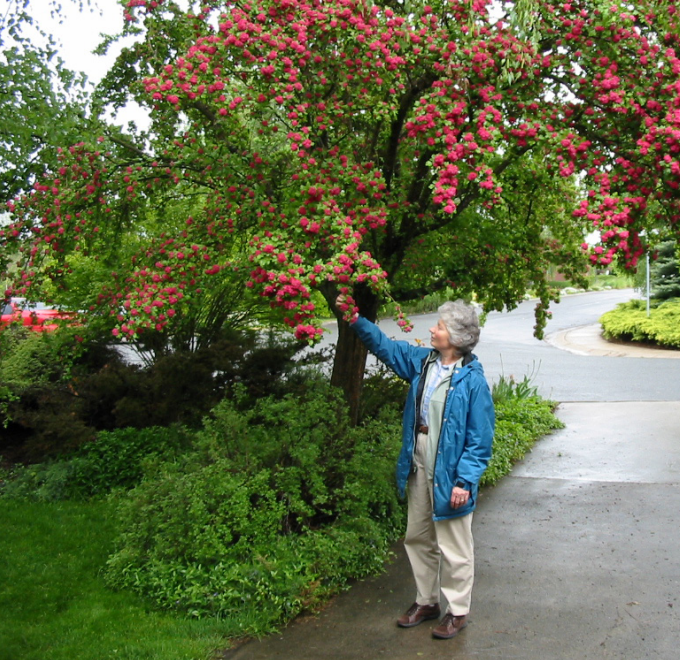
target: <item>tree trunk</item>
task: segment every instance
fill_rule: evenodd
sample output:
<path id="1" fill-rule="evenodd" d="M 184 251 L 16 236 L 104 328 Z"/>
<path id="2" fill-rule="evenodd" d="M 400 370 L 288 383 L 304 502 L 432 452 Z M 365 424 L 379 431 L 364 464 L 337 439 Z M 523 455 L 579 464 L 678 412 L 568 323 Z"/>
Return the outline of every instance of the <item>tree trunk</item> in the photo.
<path id="1" fill-rule="evenodd" d="M 341 314 L 334 308 L 334 297 L 328 302 L 338 319 L 338 337 L 330 385 L 342 388 L 348 403 L 351 423 L 355 426 L 359 420 L 360 400 L 367 355 L 367 350 L 349 324 L 341 318 Z M 376 321 L 379 301 L 373 292 L 364 288 L 357 288 L 354 293 L 361 315 L 371 321 Z"/>

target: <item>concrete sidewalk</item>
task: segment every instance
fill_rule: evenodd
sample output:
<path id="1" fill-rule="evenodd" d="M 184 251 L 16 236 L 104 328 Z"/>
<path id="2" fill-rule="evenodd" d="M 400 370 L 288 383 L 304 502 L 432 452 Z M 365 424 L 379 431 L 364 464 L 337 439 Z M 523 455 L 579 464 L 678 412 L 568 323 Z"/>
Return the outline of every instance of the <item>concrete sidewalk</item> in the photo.
<path id="1" fill-rule="evenodd" d="M 320 614 L 299 619 L 280 633 L 259 641 L 252 641 L 224 654 L 230 660 L 415 660 L 424 659 L 490 660 L 503 659 L 540 660 L 642 659 L 677 660 L 680 650 L 680 401 L 665 402 L 561 403 L 557 412 L 567 427 L 543 439 L 498 487 L 483 491 L 475 517 L 476 580 L 469 626 L 452 640 L 434 640 L 430 634 L 437 621 L 428 621 L 413 629 L 398 629 L 396 619 L 415 599 L 410 569 L 401 544 L 395 546 L 396 556 L 383 575 L 360 582 L 334 600 Z M 561 348 L 574 351 L 623 350 L 598 343 L 595 328 L 552 338 Z"/>

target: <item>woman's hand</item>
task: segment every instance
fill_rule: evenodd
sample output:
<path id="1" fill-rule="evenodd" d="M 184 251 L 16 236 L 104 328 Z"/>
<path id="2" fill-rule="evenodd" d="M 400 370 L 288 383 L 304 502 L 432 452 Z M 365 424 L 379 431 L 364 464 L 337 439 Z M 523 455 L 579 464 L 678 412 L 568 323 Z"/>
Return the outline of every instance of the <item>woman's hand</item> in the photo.
<path id="1" fill-rule="evenodd" d="M 459 487 L 454 487 L 452 491 L 451 498 L 451 506 L 455 509 L 459 508 L 463 506 L 468 502 L 470 495 L 469 491 Z"/>
<path id="2" fill-rule="evenodd" d="M 344 315 L 342 316 L 352 324 L 359 317 L 358 309 L 355 305 L 354 300 L 345 294 L 341 294 L 336 297 L 335 305 L 336 309 Z M 351 316 L 347 315 L 351 312 Z"/>

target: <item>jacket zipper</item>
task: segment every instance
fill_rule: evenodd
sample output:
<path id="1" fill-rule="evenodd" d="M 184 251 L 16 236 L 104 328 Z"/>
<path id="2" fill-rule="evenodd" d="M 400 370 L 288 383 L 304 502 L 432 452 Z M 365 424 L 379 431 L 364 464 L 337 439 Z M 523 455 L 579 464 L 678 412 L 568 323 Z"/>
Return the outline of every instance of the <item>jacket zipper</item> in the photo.
<path id="1" fill-rule="evenodd" d="M 443 417 L 437 441 L 435 457 L 433 467 L 433 490 L 435 485 L 434 480 L 436 476 L 436 469 L 439 452 L 439 448 L 441 437 L 444 428 Z M 444 414 L 446 414 L 448 401 L 452 387 L 452 382 L 455 375 L 455 369 L 451 376 L 451 380 L 448 387 L 444 402 Z M 433 492 L 432 501 L 432 508 L 433 520 L 436 516 L 435 507 L 435 501 L 434 494 Z M 462 364 L 461 369 L 468 365 Z"/>
<path id="2" fill-rule="evenodd" d="M 419 425 L 420 413 L 420 406 L 428 373 L 431 366 L 435 360 L 431 360 L 430 357 L 433 353 L 425 359 L 425 363 L 420 375 L 420 379 L 418 385 L 415 396 L 416 396 L 415 407 L 413 434 L 414 439 L 411 457 L 411 473 L 415 473 L 417 469 L 415 462 L 415 452 L 417 440 L 417 429 Z"/>

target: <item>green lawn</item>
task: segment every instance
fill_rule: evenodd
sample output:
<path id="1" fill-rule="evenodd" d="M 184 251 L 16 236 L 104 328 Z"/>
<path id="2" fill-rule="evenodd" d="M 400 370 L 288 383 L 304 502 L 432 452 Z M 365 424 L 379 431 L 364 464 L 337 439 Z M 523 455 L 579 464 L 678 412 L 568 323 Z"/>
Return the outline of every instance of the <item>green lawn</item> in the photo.
<path id="1" fill-rule="evenodd" d="M 112 506 L 101 502 L 81 503 L 34 503 L 0 499 L 0 660 L 205 660 L 213 656 L 215 650 L 227 646 L 218 620 L 194 621 L 148 610 L 142 600 L 130 594 L 113 592 L 107 588 L 100 574 L 111 547 L 114 531 L 111 518 Z"/>

